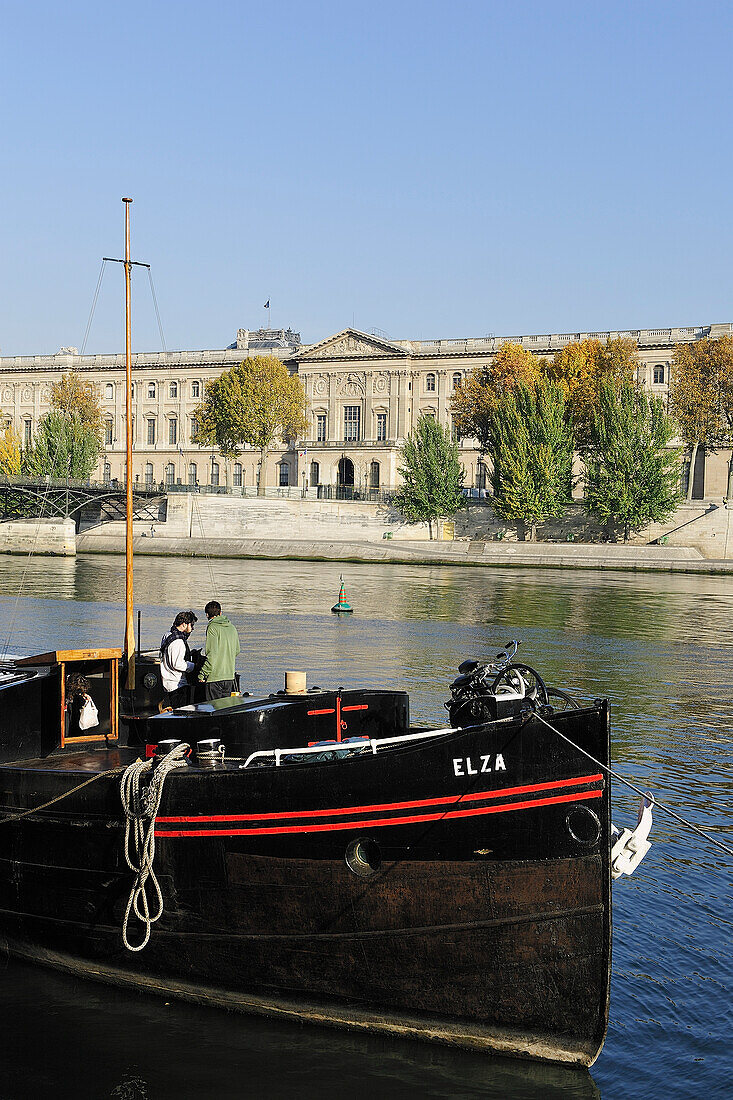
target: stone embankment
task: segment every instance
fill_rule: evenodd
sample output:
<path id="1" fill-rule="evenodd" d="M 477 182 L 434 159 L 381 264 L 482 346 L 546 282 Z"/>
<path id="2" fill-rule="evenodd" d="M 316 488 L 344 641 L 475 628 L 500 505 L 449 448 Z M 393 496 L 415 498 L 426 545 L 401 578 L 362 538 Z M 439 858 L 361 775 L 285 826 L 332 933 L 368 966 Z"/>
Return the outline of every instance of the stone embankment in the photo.
<path id="1" fill-rule="evenodd" d="M 720 558 L 706 557 L 699 545 L 677 545 L 673 523 L 665 528 L 667 545 L 632 544 L 628 545 L 586 544 L 569 541 L 526 543 L 510 539 L 492 540 L 482 528 L 490 511 L 482 504 L 469 507 L 457 520 L 455 541 L 429 541 L 426 527 L 409 526 L 388 506 L 368 503 L 246 499 L 229 496 L 171 495 L 166 523 L 135 525 L 135 554 L 157 555 L 443 564 L 471 566 L 539 567 L 733 573 L 733 560 L 723 560 L 729 545 L 733 555 L 733 537 L 727 538 L 732 512 L 725 508 L 695 503 L 675 519 L 681 530 L 707 523 L 707 546 L 720 547 Z M 124 524 L 107 522 L 77 535 L 77 552 L 121 553 L 124 547 Z M 471 530 L 481 530 L 482 538 L 471 537 Z M 568 537 L 564 529 L 559 527 L 556 535 Z"/>
<path id="2" fill-rule="evenodd" d="M 429 541 L 426 525 L 407 525 L 399 514 L 387 505 L 361 502 L 244 498 L 228 495 L 171 494 L 165 521 L 134 523 L 135 554 L 445 564 L 701 572 L 733 572 L 733 508 L 717 502 L 696 502 L 681 507 L 669 523 L 649 529 L 642 538 L 626 546 L 584 541 L 598 536 L 579 507 L 554 525 L 541 528 L 539 543 L 517 542 L 483 502 L 470 502 L 455 519 L 455 541 Z M 76 552 L 123 553 L 125 531 L 123 522 L 96 523 L 75 534 L 73 520 L 46 520 L 0 522 L 0 552 L 72 555 Z"/>

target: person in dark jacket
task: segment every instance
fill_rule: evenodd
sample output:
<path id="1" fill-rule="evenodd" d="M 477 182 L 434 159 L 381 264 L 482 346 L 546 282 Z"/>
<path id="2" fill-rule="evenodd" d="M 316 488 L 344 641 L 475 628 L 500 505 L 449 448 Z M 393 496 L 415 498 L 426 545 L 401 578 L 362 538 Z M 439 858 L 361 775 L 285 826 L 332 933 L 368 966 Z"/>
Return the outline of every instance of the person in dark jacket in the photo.
<path id="1" fill-rule="evenodd" d="M 195 672 L 196 666 L 195 655 L 190 651 L 189 640 L 198 617 L 191 610 L 177 613 L 171 630 L 161 639 L 160 654 L 161 677 L 165 693 L 164 702 L 166 706 L 173 707 L 184 706 L 190 702 L 191 685 L 195 684 Z"/>
<path id="2" fill-rule="evenodd" d="M 210 700 L 230 696 L 236 691 L 235 674 L 235 660 L 240 651 L 240 643 L 235 627 L 221 611 L 221 605 L 216 601 L 210 601 L 204 609 L 208 620 L 205 649 L 205 658 L 199 674 L 199 681 L 205 684 L 205 699 Z"/>

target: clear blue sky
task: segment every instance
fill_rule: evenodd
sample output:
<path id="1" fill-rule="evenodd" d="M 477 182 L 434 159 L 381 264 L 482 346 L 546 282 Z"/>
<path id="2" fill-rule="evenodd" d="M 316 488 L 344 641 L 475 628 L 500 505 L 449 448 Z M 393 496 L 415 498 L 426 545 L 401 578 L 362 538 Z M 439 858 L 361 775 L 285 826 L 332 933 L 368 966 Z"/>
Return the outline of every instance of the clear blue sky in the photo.
<path id="1" fill-rule="evenodd" d="M 0 242 L 0 346 L 3 354 L 50 353 L 65 345 L 81 345 L 102 255 L 122 254 L 123 195 L 133 196 L 133 255 L 151 262 L 168 348 L 223 348 L 239 328 L 264 324 L 263 302 L 270 297 L 272 325 L 294 327 L 310 343 L 352 324 L 366 331 L 378 327 L 397 339 L 519 334 L 694 324 L 733 319 L 731 94 L 733 9 L 729 3 L 460 0 L 210 2 L 6 2 L 3 6 L 0 88 L 2 147 Z M 122 349 L 121 269 L 107 270 L 87 351 Z M 135 350 L 160 347 L 147 281 L 137 278 Z"/>

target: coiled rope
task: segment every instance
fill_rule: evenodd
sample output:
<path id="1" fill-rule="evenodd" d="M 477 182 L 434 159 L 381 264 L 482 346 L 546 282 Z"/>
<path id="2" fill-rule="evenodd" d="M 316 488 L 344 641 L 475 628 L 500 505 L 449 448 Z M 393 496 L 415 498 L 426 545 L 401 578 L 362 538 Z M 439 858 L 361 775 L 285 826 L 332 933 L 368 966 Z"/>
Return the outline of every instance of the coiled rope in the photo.
<path id="1" fill-rule="evenodd" d="M 648 797 L 645 792 L 621 775 L 605 765 L 591 754 L 574 742 L 541 716 L 537 711 L 533 711 L 533 716 L 559 737 L 589 759 L 600 768 L 613 778 L 644 798 Z M 733 856 L 733 848 L 720 841 L 709 833 L 662 804 L 655 797 L 654 802 L 655 807 L 673 818 L 679 823 L 700 835 L 729 856 Z"/>
<path id="2" fill-rule="evenodd" d="M 184 743 L 175 746 L 153 769 L 153 761 L 139 759 L 127 767 L 122 776 L 120 787 L 120 797 L 126 820 L 125 827 L 124 854 L 128 866 L 136 876 L 129 896 L 122 927 L 123 944 L 130 952 L 139 952 L 145 948 L 150 938 L 152 924 L 161 917 L 164 907 L 163 897 L 154 869 L 155 845 L 155 825 L 166 777 L 171 771 L 186 766 L 186 755 L 191 749 Z M 141 943 L 133 946 L 128 937 L 129 920 L 133 914 L 144 926 L 144 937 Z M 147 893 L 149 886 L 153 888 L 155 912 L 151 912 L 151 904 Z M 149 783 L 143 790 L 141 785 L 143 778 L 149 773 L 153 773 Z"/>

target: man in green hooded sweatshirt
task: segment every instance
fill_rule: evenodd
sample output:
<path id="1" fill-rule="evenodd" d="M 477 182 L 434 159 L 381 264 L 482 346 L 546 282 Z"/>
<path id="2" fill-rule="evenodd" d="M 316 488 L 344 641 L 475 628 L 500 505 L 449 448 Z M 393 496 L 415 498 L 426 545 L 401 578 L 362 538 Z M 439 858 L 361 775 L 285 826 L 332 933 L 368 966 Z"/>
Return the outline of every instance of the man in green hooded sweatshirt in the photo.
<path id="1" fill-rule="evenodd" d="M 199 681 L 205 684 L 205 697 L 207 701 L 230 696 L 236 689 L 234 678 L 235 660 L 240 651 L 240 645 L 236 629 L 226 616 L 221 613 L 221 605 L 216 601 L 210 601 L 204 609 L 208 620 L 205 648 L 205 659 L 199 673 Z"/>

